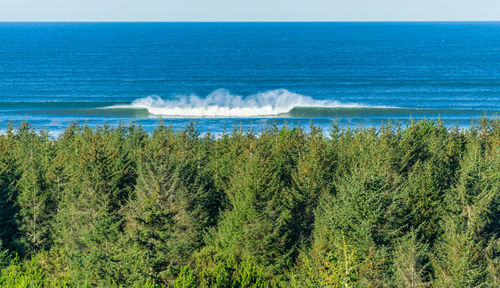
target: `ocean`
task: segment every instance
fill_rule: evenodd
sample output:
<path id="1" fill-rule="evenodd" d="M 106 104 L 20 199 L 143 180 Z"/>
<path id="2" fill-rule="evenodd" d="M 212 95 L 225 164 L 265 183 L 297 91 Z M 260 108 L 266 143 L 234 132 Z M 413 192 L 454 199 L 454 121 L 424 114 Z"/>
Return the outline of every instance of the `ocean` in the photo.
<path id="1" fill-rule="evenodd" d="M 151 130 L 162 121 L 176 129 L 181 129 L 194 120 L 200 131 L 219 133 L 237 128 L 248 129 L 265 129 L 273 125 L 306 128 L 312 123 L 327 131 L 333 121 L 342 126 L 357 127 L 379 127 L 389 122 L 404 126 L 410 121 L 424 119 L 440 119 L 448 127 L 465 127 L 484 116 L 496 118 L 500 108 L 500 22 L 391 23 L 0 23 L 0 130 L 27 121 L 36 129 L 45 129 L 56 135 L 73 122 L 96 127 L 106 123 L 111 126 L 133 122 Z"/>

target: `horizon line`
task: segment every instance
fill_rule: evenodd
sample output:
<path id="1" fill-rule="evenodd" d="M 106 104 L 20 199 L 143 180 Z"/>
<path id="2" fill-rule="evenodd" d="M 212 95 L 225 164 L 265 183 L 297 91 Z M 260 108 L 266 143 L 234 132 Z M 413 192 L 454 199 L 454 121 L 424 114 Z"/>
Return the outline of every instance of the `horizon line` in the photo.
<path id="1" fill-rule="evenodd" d="M 496 20 L 12 20 L 0 20 L 0 23 L 500 23 L 500 19 Z"/>

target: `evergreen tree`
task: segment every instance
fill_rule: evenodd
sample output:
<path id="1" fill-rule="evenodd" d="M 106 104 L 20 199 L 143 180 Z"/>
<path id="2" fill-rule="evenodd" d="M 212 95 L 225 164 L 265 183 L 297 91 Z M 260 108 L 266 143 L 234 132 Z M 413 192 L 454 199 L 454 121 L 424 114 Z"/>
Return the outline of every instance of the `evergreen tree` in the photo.
<path id="1" fill-rule="evenodd" d="M 302 196 L 293 188 L 293 174 L 296 168 L 297 156 L 303 147 L 306 138 L 302 130 L 276 130 L 263 131 L 258 141 L 252 143 L 244 155 L 231 180 L 227 194 L 231 209 L 225 212 L 217 228 L 213 230 L 207 247 L 198 256 L 199 261 L 208 265 L 215 265 L 229 258 L 236 263 L 249 261 L 264 268 L 264 276 L 278 275 L 285 269 L 289 268 L 298 254 L 301 237 L 300 229 L 303 225 L 300 208 Z"/>
<path id="2" fill-rule="evenodd" d="M 307 133 L 300 129 L 274 128 L 258 132 L 237 130 L 215 137 L 209 133 L 200 134 L 193 123 L 179 132 L 160 124 L 151 134 L 132 124 L 127 126 L 90 128 L 73 124 L 56 139 L 23 123 L 18 129 L 10 127 L 0 138 L 0 287 L 348 287 L 498 287 L 500 283 L 500 126 L 498 120 L 482 119 L 479 124 L 467 129 L 446 128 L 440 122 L 420 121 L 403 128 L 389 125 L 378 128 L 341 128 L 333 124 L 329 135 L 312 126 Z"/>
<path id="3" fill-rule="evenodd" d="M 105 126 L 94 131 L 90 128 L 84 127 L 82 131 L 67 131 L 62 141 L 67 145 L 60 151 L 68 163 L 64 171 L 67 181 L 63 186 L 57 219 L 57 243 L 63 247 L 69 258 L 69 264 L 75 272 L 75 277 L 81 285 L 85 283 L 107 285 L 124 281 L 123 265 L 119 264 L 122 248 L 118 245 L 122 228 L 121 206 L 125 203 L 134 184 L 134 170 L 131 162 L 127 157 L 126 151 L 122 151 L 121 142 L 117 140 L 113 146 L 114 137 L 122 137 L 121 131 L 113 133 Z"/>
<path id="4" fill-rule="evenodd" d="M 18 234 L 18 224 L 16 221 L 18 211 L 17 200 L 18 191 L 17 190 L 17 183 L 19 176 L 18 162 L 15 157 L 14 149 L 16 142 L 14 131 L 12 126 L 9 125 L 9 129 L 4 135 L 0 135 L 0 228 L 0 241 L 2 244 L 2 248 L 6 250 L 1 252 L 5 255 L 17 250 Z"/>
<path id="5" fill-rule="evenodd" d="M 477 287 L 489 284 L 493 287 L 494 283 L 498 284 L 498 278 L 495 274 L 498 270 L 498 266 L 495 262 L 500 258 L 498 252 L 494 252 L 494 244 L 499 242 L 498 225 L 498 219 L 495 211 L 500 193 L 500 165 L 498 147 L 488 145 L 487 141 L 498 142 L 498 135 L 483 131 L 489 134 L 489 138 L 484 138 L 485 134 L 480 134 L 471 129 L 468 136 L 469 142 L 466 147 L 466 152 L 460 164 L 459 179 L 457 184 L 447 198 L 448 215 L 442 224 L 444 232 L 436 249 L 435 269 L 437 278 L 436 282 L 438 286 Z M 491 252 L 487 254 L 488 244 L 493 244 Z"/>
<path id="6" fill-rule="evenodd" d="M 51 243 L 51 221 L 54 215 L 54 203 L 53 196 L 48 189 L 48 185 L 45 176 L 47 170 L 52 160 L 52 145 L 48 139 L 48 135 L 43 132 L 39 136 L 27 126 L 23 126 L 18 134 L 19 139 L 18 142 L 17 152 L 20 157 L 19 161 L 20 177 L 18 184 L 18 188 L 19 194 L 17 199 L 19 207 L 19 228 L 22 235 L 21 242 L 26 253 L 31 254 L 35 253 L 39 250 L 49 248 Z"/>
<path id="7" fill-rule="evenodd" d="M 428 246 L 419 242 L 417 238 L 417 234 L 413 231 L 397 240 L 395 247 L 393 257 L 393 270 L 394 283 L 396 287 L 426 287 L 430 285 L 426 276 L 427 272 L 427 255 L 429 252 Z"/>
<path id="8" fill-rule="evenodd" d="M 208 154 L 211 147 L 211 137 L 200 139 L 194 126 L 190 126 L 182 134 L 174 135 L 173 131 L 164 127 L 158 128 L 153 135 L 145 148 L 139 171 L 138 182 L 134 200 L 129 203 L 128 211 L 129 219 L 127 225 L 128 236 L 133 246 L 132 257 L 138 260 L 132 270 L 136 278 L 147 277 L 153 279 L 158 283 L 171 284 L 179 270 L 190 261 L 190 256 L 203 245 L 203 232 L 216 223 L 221 203 L 221 192 L 216 189 L 212 177 L 207 169 Z"/>

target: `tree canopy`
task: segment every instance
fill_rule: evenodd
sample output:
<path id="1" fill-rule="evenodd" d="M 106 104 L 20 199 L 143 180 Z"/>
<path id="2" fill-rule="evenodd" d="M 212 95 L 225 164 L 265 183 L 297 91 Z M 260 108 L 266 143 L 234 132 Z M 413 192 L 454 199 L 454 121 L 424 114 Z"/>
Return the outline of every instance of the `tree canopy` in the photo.
<path id="1" fill-rule="evenodd" d="M 5 287 L 500 287 L 500 124 L 497 120 L 483 119 L 467 129 L 446 128 L 440 122 L 422 121 L 403 127 L 388 125 L 378 128 L 342 128 L 333 123 L 329 132 L 312 126 L 307 129 L 276 127 L 257 132 L 236 129 L 222 135 L 199 133 L 194 123 L 179 131 L 160 123 L 151 133 L 134 124 L 94 128 L 74 124 L 55 139 L 44 131 L 36 131 L 27 124 L 9 128 L 0 138 L 0 286 Z"/>

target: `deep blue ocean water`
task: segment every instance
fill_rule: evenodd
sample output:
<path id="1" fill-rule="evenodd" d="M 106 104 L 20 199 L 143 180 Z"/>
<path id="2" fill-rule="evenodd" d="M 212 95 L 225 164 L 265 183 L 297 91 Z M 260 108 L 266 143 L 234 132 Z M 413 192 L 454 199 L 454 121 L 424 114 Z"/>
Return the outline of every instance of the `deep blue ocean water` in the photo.
<path id="1" fill-rule="evenodd" d="M 0 130 L 4 130 L 11 121 L 16 125 L 26 120 L 38 129 L 48 129 L 56 134 L 74 121 L 91 126 L 135 122 L 150 130 L 162 119 L 175 128 L 183 127 L 193 119 L 197 120 L 200 130 L 218 132 L 238 127 L 266 128 L 273 123 L 306 126 L 311 122 L 326 128 L 333 119 L 346 126 L 378 126 L 390 120 L 403 124 L 411 120 L 440 118 L 447 125 L 464 127 L 483 116 L 495 117 L 500 109 L 500 22 L 492 23 L 0 23 Z"/>

